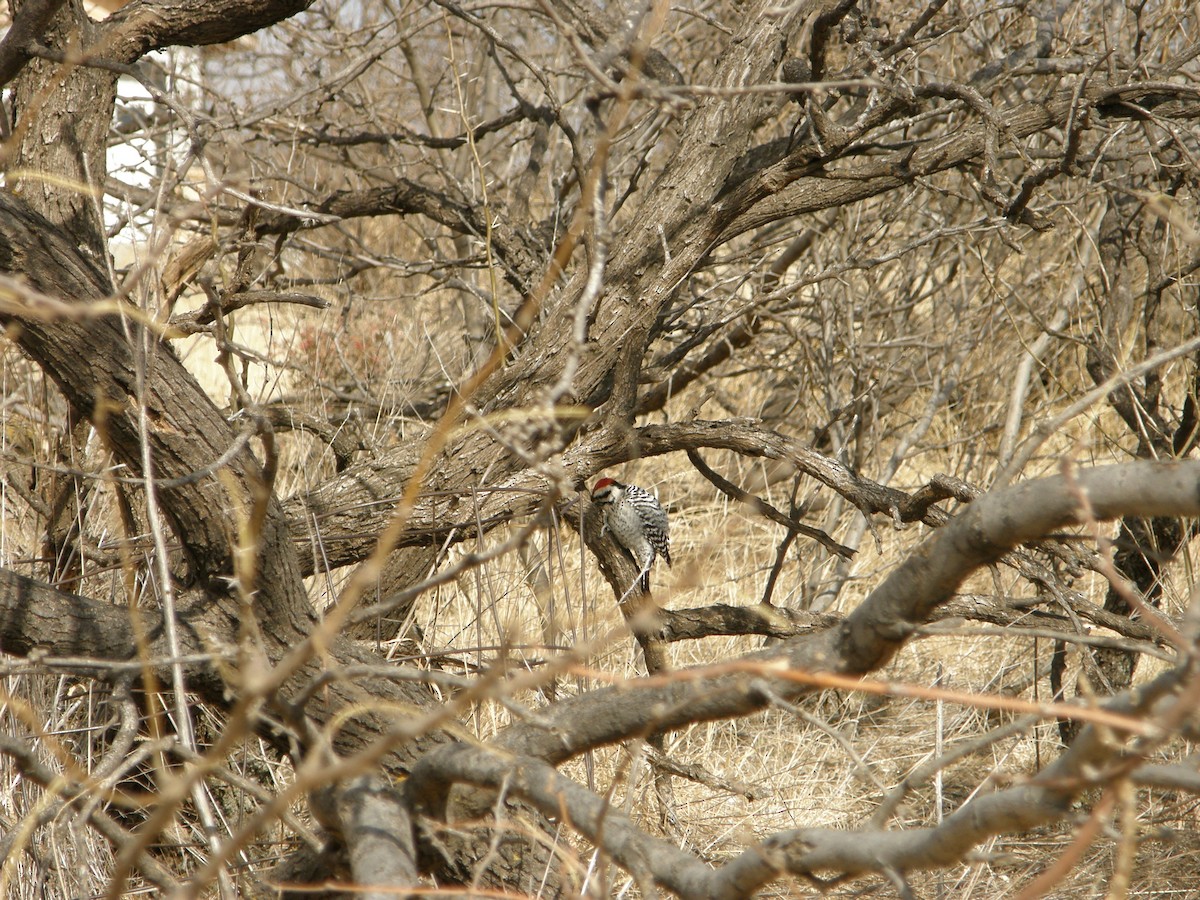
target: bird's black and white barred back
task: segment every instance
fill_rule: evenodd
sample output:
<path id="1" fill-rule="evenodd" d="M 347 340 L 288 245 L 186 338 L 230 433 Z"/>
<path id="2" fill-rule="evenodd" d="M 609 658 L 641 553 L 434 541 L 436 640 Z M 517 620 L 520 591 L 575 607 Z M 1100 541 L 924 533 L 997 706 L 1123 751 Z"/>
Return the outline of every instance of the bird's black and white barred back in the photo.
<path id="1" fill-rule="evenodd" d="M 653 494 L 635 485 L 628 485 L 607 477 L 598 480 L 592 491 L 592 502 L 602 509 L 603 516 L 602 535 L 606 532 L 611 533 L 618 544 L 628 552 L 639 569 L 642 592 L 649 592 L 649 571 L 656 558 L 661 556 L 670 567 L 669 523 L 666 512 Z"/>

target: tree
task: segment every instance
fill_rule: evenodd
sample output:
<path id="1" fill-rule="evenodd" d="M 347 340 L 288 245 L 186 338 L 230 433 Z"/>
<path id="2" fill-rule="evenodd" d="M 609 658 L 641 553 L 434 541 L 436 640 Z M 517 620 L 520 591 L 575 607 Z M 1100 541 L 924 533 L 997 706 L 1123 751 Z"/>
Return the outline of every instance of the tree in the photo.
<path id="1" fill-rule="evenodd" d="M 97 875 L 56 873 L 63 890 L 123 890 L 135 878 L 165 891 L 259 891 L 277 883 L 354 883 L 383 897 L 437 883 L 547 895 L 605 895 L 608 878 L 582 860 L 593 848 L 644 893 L 740 898 L 784 879 L 887 878 L 904 897 L 929 870 L 961 864 L 983 840 L 1059 822 L 1081 851 L 1116 807 L 1124 811 L 1116 874 L 1130 877 L 1136 784 L 1195 794 L 1182 752 L 1195 702 L 1194 623 L 1180 553 L 1197 512 L 1196 383 L 1197 22 L 1191 8 L 1053 4 L 714 3 L 702 8 L 424 4 L 143 0 L 93 22 L 77 3 L 26 1 L 0 47 L 9 107 L 0 226 L 7 334 L 32 369 L 13 357 L 4 507 L 14 526 L 0 593 L 0 643 L 14 676 L 79 678 L 111 724 L 78 740 L 56 736 L 60 702 L 8 688 L 5 765 L 37 789 L 5 830 L 5 869 L 49 867 L 34 838 L 61 816 L 112 846 Z M 852 827 L 771 828 L 711 859 L 689 848 L 673 787 L 681 775 L 719 791 L 754 792 L 671 752 L 669 734 L 773 710 L 817 725 L 817 692 L 912 694 L 916 686 L 867 680 L 938 620 L 1003 625 L 1003 636 L 1054 637 L 1057 704 L 1023 698 L 1049 674 L 1036 663 L 1022 686 L 923 696 L 1030 716 L 983 728 L 889 784 L 872 774 L 873 811 Z M 585 486 L 610 467 L 663 458 L 783 530 L 748 542 L 747 560 L 769 572 L 761 592 L 738 583 L 739 603 L 674 608 L 736 532 L 693 543 L 672 596 L 626 596 L 637 572 L 589 514 Z M 422 645 L 443 584 L 508 577 L 516 558 L 544 607 L 545 646 L 522 658 L 500 599 L 466 618 L 497 645 L 459 673 Z M 960 759 L 1030 730 L 1044 716 L 1060 717 L 1066 745 L 1016 783 L 971 799 L 943 820 L 900 814 L 902 801 Z M 587 579 L 563 558 L 574 530 L 598 561 L 646 669 L 607 686 L 567 686 L 610 641 L 591 633 L 563 649 L 551 599 L 582 603 Z M 771 638 L 692 668 L 672 659 L 671 644 L 735 635 Z M 227 396 L 206 392 L 177 350 L 185 336 L 218 354 Z M 109 139 L 144 149 L 155 176 L 148 186 L 105 169 Z M 645 753 L 655 766 L 657 822 L 620 807 Z M 632 752 L 604 784 L 573 764 L 622 741 Z M 251 42 L 192 63 L 154 61 L 155 50 L 219 45 L 250 35 Z M 116 115 L 118 77 L 138 79 L 155 104 Z M 1067 646 L 1098 647 L 1082 655 L 1081 700 L 1067 699 Z M 1033 877 L 1033 893 L 1066 876 L 1071 856 Z M 242 340 L 261 313 L 284 342 Z M 1132 661 L 1149 653 L 1165 663 L 1139 681 Z M 287 858 L 272 870 L 265 834 L 285 842 Z M 873 771 L 842 733 L 847 766 Z M 1122 518 L 1117 555 L 1100 522 Z M 304 307 L 337 309 L 331 329 Z M 138 231 L 132 262 L 113 251 Z"/>

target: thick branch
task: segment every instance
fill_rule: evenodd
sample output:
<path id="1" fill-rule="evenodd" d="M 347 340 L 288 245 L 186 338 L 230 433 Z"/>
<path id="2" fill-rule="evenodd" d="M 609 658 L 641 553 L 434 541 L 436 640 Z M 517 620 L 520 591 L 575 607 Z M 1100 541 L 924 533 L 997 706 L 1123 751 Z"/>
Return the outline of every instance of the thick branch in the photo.
<path id="1" fill-rule="evenodd" d="M 26 0 L 16 10 L 9 28 L 0 44 L 0 85 L 4 85 L 11 81 L 30 58 L 26 48 L 31 42 L 42 37 L 58 9 L 65 0 Z"/>
<path id="2" fill-rule="evenodd" d="M 96 46 L 103 48 L 103 55 L 131 64 L 152 50 L 175 46 L 202 46 L 223 43 L 254 32 L 300 13 L 312 5 L 313 0 L 208 0 L 201 4 L 190 0 L 136 0 L 119 10 L 103 23 L 102 35 Z"/>
<path id="3" fill-rule="evenodd" d="M 710 897 L 705 888 L 711 870 L 693 855 L 665 840 L 647 835 L 627 816 L 590 791 L 537 760 L 518 757 L 486 748 L 457 744 L 425 757 L 414 769 L 406 785 L 415 802 L 439 819 L 445 816 L 448 791 L 457 782 L 498 789 L 502 785 L 552 818 L 563 820 L 599 845 L 636 876 L 649 877 L 684 897 Z"/>
<path id="4" fill-rule="evenodd" d="M 356 896 L 371 900 L 393 900 L 406 889 L 414 888 L 418 883 L 416 852 L 409 809 L 397 790 L 382 776 L 365 774 L 344 780 L 328 788 L 347 849 L 354 881 L 360 886 Z"/>
<path id="5" fill-rule="evenodd" d="M 6 569 L 0 569 L 0 651 L 18 656 L 25 656 L 38 649 L 56 656 L 85 657 L 100 660 L 129 660 L 137 650 L 130 618 L 135 611 L 64 592 Z M 153 635 L 157 630 L 157 623 L 146 622 L 147 632 Z"/>
<path id="6" fill-rule="evenodd" d="M 662 640 L 670 642 L 725 635 L 762 635 L 779 638 L 787 638 L 833 627 L 843 621 L 839 615 L 819 614 L 760 603 L 752 606 L 736 606 L 717 604 L 704 607 L 676 610 L 658 610 L 654 624 Z"/>
<path id="7" fill-rule="evenodd" d="M 205 330 L 214 322 L 218 315 L 226 314 L 252 305 L 273 303 L 292 304 L 318 309 L 327 309 L 329 305 L 328 301 L 312 295 L 293 292 L 261 291 L 256 290 L 233 293 L 221 298 L 221 304 L 219 309 L 210 301 L 198 309 L 180 314 L 171 318 L 171 328 L 185 334 L 194 334 Z"/>
<path id="8" fill-rule="evenodd" d="M 520 291 L 525 292 L 536 280 L 547 260 L 547 251 L 505 219 L 496 218 L 489 233 L 482 211 L 407 179 L 401 179 L 389 187 L 339 192 L 312 207 L 314 213 L 343 219 L 400 214 L 421 214 L 455 232 L 481 238 L 489 235 L 493 251 L 504 264 L 510 282 Z M 286 213 L 270 213 L 262 217 L 256 230 L 259 235 L 284 234 L 320 225 L 325 219 L 306 219 Z"/>

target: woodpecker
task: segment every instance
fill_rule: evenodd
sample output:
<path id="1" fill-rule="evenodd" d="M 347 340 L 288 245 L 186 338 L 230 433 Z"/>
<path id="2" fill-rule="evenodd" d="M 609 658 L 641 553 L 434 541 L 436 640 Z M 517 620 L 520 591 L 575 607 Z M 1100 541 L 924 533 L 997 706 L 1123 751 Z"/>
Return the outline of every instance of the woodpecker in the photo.
<path id="1" fill-rule="evenodd" d="M 646 490 L 605 477 L 598 480 L 592 490 L 591 499 L 603 512 L 602 536 L 606 531 L 611 533 L 618 544 L 628 552 L 639 569 L 642 592 L 649 593 L 649 570 L 657 555 L 661 556 L 670 567 L 669 525 L 666 513 L 656 498 Z"/>

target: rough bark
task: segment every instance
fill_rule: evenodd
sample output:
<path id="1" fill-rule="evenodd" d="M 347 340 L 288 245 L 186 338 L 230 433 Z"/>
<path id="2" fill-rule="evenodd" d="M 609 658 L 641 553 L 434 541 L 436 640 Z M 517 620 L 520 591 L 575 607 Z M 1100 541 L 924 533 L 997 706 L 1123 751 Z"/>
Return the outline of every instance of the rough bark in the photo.
<path id="1" fill-rule="evenodd" d="M 84 249 L 102 277 L 103 295 L 112 291 L 107 282 L 107 249 L 98 197 L 93 191 L 95 185 L 102 184 L 106 171 L 107 138 L 115 100 L 116 74 L 102 69 L 33 58 L 20 72 L 12 86 L 13 96 L 10 127 L 17 142 L 3 161 L 10 189 L 28 201 L 30 207 L 61 227 Z M 71 0 L 51 20 L 44 39 L 51 45 L 81 51 L 96 40 L 96 29 L 77 0 Z M 89 109 L 91 115 L 79 116 L 80 109 Z"/>

